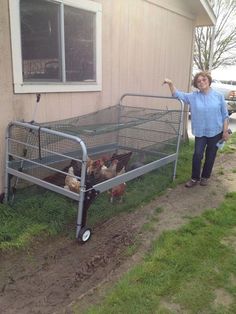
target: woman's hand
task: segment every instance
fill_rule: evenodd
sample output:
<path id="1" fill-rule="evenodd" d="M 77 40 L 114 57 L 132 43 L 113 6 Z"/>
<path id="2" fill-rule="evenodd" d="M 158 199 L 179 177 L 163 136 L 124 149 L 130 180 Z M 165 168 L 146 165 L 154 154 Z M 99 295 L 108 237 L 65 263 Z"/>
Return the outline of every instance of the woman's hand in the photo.
<path id="1" fill-rule="evenodd" d="M 226 141 L 230 138 L 230 134 L 233 132 L 229 129 L 225 131 L 224 130 L 222 137 L 223 140 Z"/>
<path id="2" fill-rule="evenodd" d="M 174 85 L 173 84 L 172 80 L 171 80 L 167 78 L 165 78 L 162 85 L 167 84 L 168 84 L 171 94 L 172 94 L 173 96 L 176 91 L 176 89 Z"/>
<path id="3" fill-rule="evenodd" d="M 170 85 L 174 83 L 170 80 L 171 79 L 165 78 L 163 82 L 163 85 L 166 84 Z"/>

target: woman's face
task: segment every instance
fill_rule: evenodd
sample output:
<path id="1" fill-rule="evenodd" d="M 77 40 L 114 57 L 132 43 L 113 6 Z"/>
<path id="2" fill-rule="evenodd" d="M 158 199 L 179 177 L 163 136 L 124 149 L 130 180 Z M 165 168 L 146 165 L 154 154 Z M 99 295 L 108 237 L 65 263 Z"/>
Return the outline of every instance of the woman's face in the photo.
<path id="1" fill-rule="evenodd" d="M 208 91 L 210 87 L 210 85 L 209 80 L 207 76 L 204 76 L 200 75 L 197 80 L 197 82 L 196 80 L 197 86 L 199 90 L 205 92 L 203 91 Z"/>

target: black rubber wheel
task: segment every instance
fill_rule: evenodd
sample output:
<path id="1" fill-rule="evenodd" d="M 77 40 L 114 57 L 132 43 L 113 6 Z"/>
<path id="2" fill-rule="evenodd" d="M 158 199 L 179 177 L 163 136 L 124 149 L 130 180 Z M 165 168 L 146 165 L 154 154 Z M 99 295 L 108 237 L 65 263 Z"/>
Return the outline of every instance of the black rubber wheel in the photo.
<path id="1" fill-rule="evenodd" d="M 91 235 L 91 233 L 92 233 L 90 228 L 86 227 L 84 227 L 80 230 L 79 234 L 78 239 L 81 243 L 85 243 L 90 239 Z"/>

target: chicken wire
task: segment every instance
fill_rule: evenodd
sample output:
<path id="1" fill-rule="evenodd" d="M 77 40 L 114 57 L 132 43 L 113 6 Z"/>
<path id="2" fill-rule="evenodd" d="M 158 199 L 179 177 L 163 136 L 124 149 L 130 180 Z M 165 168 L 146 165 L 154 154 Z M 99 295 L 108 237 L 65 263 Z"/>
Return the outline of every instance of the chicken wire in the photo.
<path id="1" fill-rule="evenodd" d="M 58 131 L 77 136 L 78 134 L 82 141 L 86 143 L 87 150 L 90 150 L 92 155 L 97 152 L 100 153 L 104 150 L 112 148 L 114 149 L 132 151 L 143 155 L 144 152 L 151 155 L 159 156 L 164 156 L 175 152 L 178 140 L 179 131 L 181 116 L 181 110 L 154 109 L 118 105 L 116 106 L 107 108 L 84 116 L 72 118 L 60 121 L 55 121 L 41 125 Z"/>

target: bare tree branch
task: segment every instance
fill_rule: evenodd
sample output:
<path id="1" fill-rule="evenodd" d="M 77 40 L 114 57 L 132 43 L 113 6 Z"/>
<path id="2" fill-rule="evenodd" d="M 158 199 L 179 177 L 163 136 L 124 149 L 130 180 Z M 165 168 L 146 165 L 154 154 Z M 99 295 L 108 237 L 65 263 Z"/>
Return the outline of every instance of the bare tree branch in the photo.
<path id="1" fill-rule="evenodd" d="M 236 0 L 212 0 L 210 2 L 215 13 L 216 16 L 215 35 L 213 39 L 213 27 L 206 27 L 196 28 L 195 35 L 195 40 L 194 59 L 193 57 L 194 64 L 198 69 L 205 70 L 209 70 L 210 54 L 211 50 L 211 46 L 214 45 L 213 50 L 213 56 L 212 69 L 215 69 L 222 65 L 230 65 L 236 63 L 236 28 L 234 22 L 236 18 Z"/>

